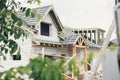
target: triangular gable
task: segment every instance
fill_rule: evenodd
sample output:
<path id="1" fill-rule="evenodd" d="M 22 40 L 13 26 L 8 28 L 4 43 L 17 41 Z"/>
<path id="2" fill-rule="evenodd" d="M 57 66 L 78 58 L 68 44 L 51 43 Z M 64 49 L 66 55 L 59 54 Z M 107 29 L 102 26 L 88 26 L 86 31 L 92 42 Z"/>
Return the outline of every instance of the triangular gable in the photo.
<path id="1" fill-rule="evenodd" d="M 80 35 L 76 34 L 72 34 L 74 35 L 71 35 L 66 39 L 65 40 L 63 43 L 65 44 L 72 45 L 80 45 L 82 46 L 85 45 L 83 46 L 87 45 L 85 42 L 84 38 Z"/>
<path id="2" fill-rule="evenodd" d="M 85 46 L 87 45 L 83 37 L 81 36 L 80 35 L 74 43 L 74 45 Z"/>
<path id="3" fill-rule="evenodd" d="M 50 14 L 50 15 L 52 19 L 55 23 L 55 25 L 56 25 L 58 30 L 61 31 L 63 30 L 63 26 L 61 22 L 54 9 L 53 5 L 50 5 L 48 10 L 47 8 L 47 10 L 44 14 L 41 20 L 39 21 L 42 22 L 42 20 L 48 15 L 46 14 Z M 47 7 L 48 7 L 48 6 L 47 5 Z"/>

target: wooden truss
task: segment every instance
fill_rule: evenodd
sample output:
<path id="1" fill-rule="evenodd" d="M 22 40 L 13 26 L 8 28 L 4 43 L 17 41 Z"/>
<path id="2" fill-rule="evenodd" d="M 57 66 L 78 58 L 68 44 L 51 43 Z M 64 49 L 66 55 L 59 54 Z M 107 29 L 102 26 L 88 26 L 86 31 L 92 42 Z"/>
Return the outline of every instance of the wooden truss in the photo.
<path id="1" fill-rule="evenodd" d="M 84 71 L 87 72 L 87 64 L 86 55 L 86 51 L 87 47 L 85 42 L 83 38 L 81 37 L 75 42 L 77 43 L 73 44 L 72 48 L 73 52 L 73 56 L 76 55 L 77 55 L 76 52 L 76 48 L 84 49 L 84 54 L 83 52 L 84 56 Z"/>

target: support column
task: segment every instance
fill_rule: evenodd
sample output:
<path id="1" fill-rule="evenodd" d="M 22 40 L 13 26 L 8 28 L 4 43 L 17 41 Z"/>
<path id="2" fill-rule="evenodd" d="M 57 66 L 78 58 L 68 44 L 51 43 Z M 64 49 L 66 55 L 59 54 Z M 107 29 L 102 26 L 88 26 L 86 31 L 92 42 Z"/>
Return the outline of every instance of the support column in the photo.
<path id="1" fill-rule="evenodd" d="M 72 50 L 73 51 L 73 55 L 76 55 L 76 48 L 74 44 Z"/>
<path id="2" fill-rule="evenodd" d="M 81 29 L 82 33 L 83 38 L 84 36 L 84 31 L 82 30 Z"/>
<path id="3" fill-rule="evenodd" d="M 98 32 L 98 43 L 100 43 L 101 39 L 101 34 L 102 33 Z"/>
<path id="4" fill-rule="evenodd" d="M 76 47 L 77 46 L 73 45 L 73 56 L 76 55 Z M 74 69 L 72 72 L 72 77 L 74 80 Z M 76 59 L 76 58 L 75 57 L 75 59 Z"/>
<path id="5" fill-rule="evenodd" d="M 98 44 L 98 31 L 95 31 L 95 43 Z"/>
<path id="6" fill-rule="evenodd" d="M 86 37 L 87 35 L 87 41 L 88 39 L 88 30 L 86 30 L 86 34 L 87 32 Z"/>
<path id="7" fill-rule="evenodd" d="M 84 71 L 87 72 L 87 64 L 86 53 L 86 46 L 84 49 Z"/>
<path id="8" fill-rule="evenodd" d="M 104 32 L 102 32 L 102 41 L 104 41 Z"/>
<path id="9" fill-rule="evenodd" d="M 95 30 L 94 33 L 94 43 L 96 43 L 95 40 Z"/>
<path id="10" fill-rule="evenodd" d="M 93 42 L 92 39 L 93 41 L 92 36 L 92 29 L 90 32 L 90 38 L 91 42 Z"/>

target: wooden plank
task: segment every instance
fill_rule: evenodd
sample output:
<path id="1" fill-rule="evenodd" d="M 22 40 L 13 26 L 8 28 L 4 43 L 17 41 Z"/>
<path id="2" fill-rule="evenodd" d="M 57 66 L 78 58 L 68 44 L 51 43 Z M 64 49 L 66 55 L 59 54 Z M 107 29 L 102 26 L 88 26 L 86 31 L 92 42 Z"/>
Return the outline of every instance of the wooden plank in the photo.
<path id="1" fill-rule="evenodd" d="M 87 64 L 86 53 L 86 48 L 84 48 L 84 71 L 87 72 Z"/>
<path id="2" fill-rule="evenodd" d="M 64 56 L 55 55 L 51 54 L 44 54 L 45 56 L 49 56 L 54 57 L 63 58 Z M 41 54 L 39 53 L 39 55 L 43 55 Z"/>
<path id="3" fill-rule="evenodd" d="M 80 44 L 81 46 L 83 44 L 84 40 L 82 40 Z"/>
<path id="4" fill-rule="evenodd" d="M 76 47 L 77 46 L 73 45 L 72 50 L 73 51 L 73 55 L 76 55 Z"/>
<path id="5" fill-rule="evenodd" d="M 93 64 L 92 66 L 88 61 L 87 63 L 90 67 L 94 68 Z"/>
<path id="6" fill-rule="evenodd" d="M 77 55 L 73 55 L 64 65 L 65 66 Z"/>
<path id="7" fill-rule="evenodd" d="M 75 46 L 75 47 L 82 48 L 86 48 L 86 46 L 76 45 Z"/>
<path id="8" fill-rule="evenodd" d="M 64 76 L 65 76 L 66 80 L 73 80 L 73 78 L 65 74 L 61 74 Z"/>

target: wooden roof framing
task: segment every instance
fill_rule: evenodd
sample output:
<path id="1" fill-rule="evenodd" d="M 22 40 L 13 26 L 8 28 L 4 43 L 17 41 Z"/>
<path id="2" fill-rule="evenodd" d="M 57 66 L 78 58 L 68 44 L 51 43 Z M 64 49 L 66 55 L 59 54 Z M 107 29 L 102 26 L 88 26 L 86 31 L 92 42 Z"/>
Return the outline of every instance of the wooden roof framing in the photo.
<path id="1" fill-rule="evenodd" d="M 83 30 L 94 30 L 104 32 L 106 31 L 100 28 L 70 28 L 74 31 L 78 31 Z"/>
<path id="2" fill-rule="evenodd" d="M 77 48 L 82 49 L 83 49 L 84 53 L 83 51 L 84 58 L 83 56 L 84 60 L 84 71 L 87 72 L 87 63 L 86 54 L 87 44 L 86 44 L 84 39 L 82 38 L 84 37 L 79 37 L 77 41 L 73 44 L 72 50 L 73 52 L 73 56 L 76 55 L 77 55 L 76 50 Z"/>

